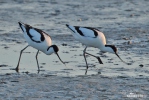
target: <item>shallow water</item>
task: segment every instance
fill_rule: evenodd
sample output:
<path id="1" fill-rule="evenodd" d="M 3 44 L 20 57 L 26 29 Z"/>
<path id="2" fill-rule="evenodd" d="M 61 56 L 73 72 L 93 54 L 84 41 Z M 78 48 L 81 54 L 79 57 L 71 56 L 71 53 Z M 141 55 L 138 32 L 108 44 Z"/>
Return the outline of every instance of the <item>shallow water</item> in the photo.
<path id="1" fill-rule="evenodd" d="M 102 56 L 101 57 L 101 58 L 104 64 L 99 64 L 96 58 L 91 57 L 87 55 L 87 59 L 89 66 L 89 67 L 87 75 L 93 75 L 100 74 L 106 76 L 114 76 L 112 77 L 119 76 L 130 76 L 137 77 L 142 76 L 147 77 L 148 75 L 148 63 L 147 63 L 149 59 L 147 57 L 143 57 L 143 56 L 138 57 L 137 54 L 131 53 L 129 53 L 125 51 L 119 51 L 119 54 L 123 60 L 127 62 L 132 63 L 131 65 L 127 65 L 119 60 L 116 55 L 108 53 L 104 53 L 97 54 L 99 50 L 94 48 L 88 48 L 87 51 L 96 55 Z M 59 45 L 60 50 L 59 53 L 60 56 L 63 61 L 66 62 L 66 66 L 61 63 L 55 54 L 50 55 L 48 56 L 41 52 L 39 53 L 38 58 L 39 63 L 41 71 L 39 73 L 41 74 L 46 73 L 44 74 L 56 75 L 65 76 L 69 76 L 84 75 L 86 67 L 85 64 L 84 58 L 82 54 L 83 50 L 84 49 L 82 45 L 78 43 L 76 46 L 71 46 L 69 45 L 65 46 Z M 22 45 L 13 43 L 10 44 L 6 43 L 6 45 L 10 48 L 5 48 L 5 46 L 2 46 L 1 50 L 1 54 L 3 55 L 0 60 L 2 63 L 0 68 L 1 74 L 10 73 L 15 73 L 15 70 L 10 70 L 17 66 L 18 58 L 19 58 L 20 50 L 27 44 L 23 43 Z M 20 64 L 20 73 L 28 72 L 31 73 L 37 73 L 37 68 L 36 61 L 35 57 L 37 50 L 31 47 L 28 47 L 24 52 L 21 59 Z M 143 67 L 141 65 L 142 63 Z"/>

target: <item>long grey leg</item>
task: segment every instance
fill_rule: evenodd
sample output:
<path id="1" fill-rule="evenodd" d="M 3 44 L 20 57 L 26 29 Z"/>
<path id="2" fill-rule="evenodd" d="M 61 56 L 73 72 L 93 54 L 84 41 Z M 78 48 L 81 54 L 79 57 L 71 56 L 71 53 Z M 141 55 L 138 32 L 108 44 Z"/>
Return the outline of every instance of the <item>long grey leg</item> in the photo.
<path id="1" fill-rule="evenodd" d="M 86 63 L 86 69 L 85 76 L 87 74 L 88 66 L 85 54 L 86 53 L 87 45 L 83 51 L 83 55 Z"/>
<path id="2" fill-rule="evenodd" d="M 88 66 L 85 54 L 87 54 L 96 58 L 97 58 L 100 64 L 103 64 L 102 59 L 101 61 L 100 57 L 92 55 L 92 54 L 86 52 L 87 46 L 86 46 L 83 52 L 84 58 L 85 58 L 86 66 L 86 70 L 85 74 L 87 74 Z"/>
<path id="3" fill-rule="evenodd" d="M 36 54 L 36 58 L 38 69 L 39 72 L 40 70 L 37 57 L 39 52 L 39 49 Z"/>
<path id="4" fill-rule="evenodd" d="M 19 65 L 21 57 L 21 56 L 23 52 L 29 45 L 28 44 L 25 48 L 20 51 L 20 55 L 19 59 L 16 69 L 17 73 L 19 69 Z"/>

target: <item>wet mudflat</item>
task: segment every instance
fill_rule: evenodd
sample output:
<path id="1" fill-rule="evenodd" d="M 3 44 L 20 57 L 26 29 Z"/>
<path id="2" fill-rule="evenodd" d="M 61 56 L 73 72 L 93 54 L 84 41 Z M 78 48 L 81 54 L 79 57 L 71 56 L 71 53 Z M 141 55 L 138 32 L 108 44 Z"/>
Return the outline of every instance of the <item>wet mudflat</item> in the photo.
<path id="1" fill-rule="evenodd" d="M 148 49 L 149 39 L 149 24 L 148 16 L 149 9 L 147 0 L 141 0 L 131 1 L 123 0 L 125 1 L 113 0 L 108 1 L 102 0 L 68 0 L 59 1 L 51 0 L 40 0 L 36 1 L 30 0 L 25 1 L 19 0 L 8 0 L 4 1 L 0 1 L 0 51 L 1 49 L 0 58 L 0 99 L 17 100 L 54 99 L 64 100 L 79 99 L 83 100 L 114 99 L 132 100 L 139 99 L 149 100 L 149 66 L 148 59 L 149 53 Z M 127 65 L 121 62 L 114 54 L 106 53 L 101 53 L 97 48 L 88 48 L 87 51 L 93 54 L 100 56 L 104 64 L 102 65 L 94 58 L 88 56 L 87 59 L 90 67 L 87 75 L 84 75 L 86 67 L 82 53 L 83 53 L 84 46 L 73 38 L 70 31 L 66 28 L 65 24 L 69 24 L 77 26 L 85 26 L 96 27 L 104 33 L 107 39 L 107 44 L 114 44 L 119 49 L 119 54 L 123 60 L 131 64 L 132 65 Z M 22 32 L 18 25 L 18 20 L 43 30 L 51 36 L 54 44 L 58 45 L 60 49 L 59 54 L 66 63 L 66 67 L 60 62 L 55 54 L 48 56 L 40 52 L 38 59 L 42 70 L 38 75 L 35 56 L 37 51 L 31 47 L 26 50 L 22 57 L 20 65 L 20 73 L 17 73 L 12 69 L 16 67 L 19 56 L 20 50 L 24 48 L 27 44 L 24 39 Z"/>

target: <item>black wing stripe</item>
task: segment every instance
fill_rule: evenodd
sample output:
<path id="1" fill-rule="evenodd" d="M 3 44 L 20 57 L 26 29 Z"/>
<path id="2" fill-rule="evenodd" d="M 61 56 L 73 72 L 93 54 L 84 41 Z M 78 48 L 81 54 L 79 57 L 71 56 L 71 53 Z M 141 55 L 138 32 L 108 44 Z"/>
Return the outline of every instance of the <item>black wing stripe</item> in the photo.
<path id="1" fill-rule="evenodd" d="M 75 28 L 80 35 L 83 36 L 85 35 L 82 33 L 83 32 L 78 29 L 81 28 L 76 26 Z"/>
<path id="2" fill-rule="evenodd" d="M 96 38 L 98 36 L 98 32 L 96 31 L 101 31 L 95 28 L 90 27 L 86 27 L 74 26 L 75 30 L 82 36 L 89 37 L 87 36 L 85 36 L 81 30 L 79 29 L 81 28 L 85 28 L 93 31 L 94 33 L 94 37 L 91 38 Z M 76 33 L 74 30 L 69 27 L 70 26 L 66 24 L 67 27 L 75 33 Z"/>
<path id="3" fill-rule="evenodd" d="M 84 27 L 93 31 L 95 36 L 94 38 L 95 38 L 99 35 L 98 34 L 95 30 L 100 31 L 98 29 L 89 27 Z"/>
<path id="4" fill-rule="evenodd" d="M 35 28 L 32 27 L 28 25 L 26 25 L 27 34 L 30 38 L 31 40 L 37 43 L 40 43 L 45 40 L 44 36 L 42 32 L 42 30 Z M 42 41 L 37 41 L 32 38 L 34 37 L 30 34 L 29 30 L 31 29 L 34 29 L 41 35 L 40 40 Z"/>
<path id="5" fill-rule="evenodd" d="M 29 31 L 29 30 L 32 28 L 27 25 L 25 25 L 26 30 L 27 34 L 30 38 L 32 41 L 37 42 L 31 38 L 34 36 L 31 35 Z"/>
<path id="6" fill-rule="evenodd" d="M 23 24 L 24 27 L 25 27 L 27 34 L 30 38 L 32 41 L 39 43 L 43 42 L 45 39 L 44 34 L 50 37 L 51 39 L 50 35 L 39 29 L 33 27 L 27 24 L 24 24 L 25 23 L 19 22 L 18 22 L 20 27 L 23 32 L 24 32 L 23 27 L 22 29 L 22 24 Z M 35 30 L 39 33 L 41 37 L 40 36 L 40 41 L 37 41 L 32 38 L 35 37 L 31 35 L 29 31 L 30 29 L 34 29 Z"/>
<path id="7" fill-rule="evenodd" d="M 44 41 L 45 39 L 43 33 L 43 31 L 39 29 L 35 28 L 35 29 L 39 34 L 40 32 L 41 38 L 40 37 L 41 41 Z"/>
<path id="8" fill-rule="evenodd" d="M 98 35 L 98 33 L 94 30 L 100 31 L 98 29 L 90 27 L 83 27 L 81 28 L 86 28 L 92 30 L 94 32 L 94 36 L 96 36 L 92 38 L 96 38 Z M 85 36 L 81 30 L 79 28 L 81 27 L 77 26 L 74 26 L 77 31 L 81 36 Z M 73 31 L 73 30 L 72 29 L 72 31 Z M 86 35 L 86 37 L 87 37 L 87 36 Z"/>

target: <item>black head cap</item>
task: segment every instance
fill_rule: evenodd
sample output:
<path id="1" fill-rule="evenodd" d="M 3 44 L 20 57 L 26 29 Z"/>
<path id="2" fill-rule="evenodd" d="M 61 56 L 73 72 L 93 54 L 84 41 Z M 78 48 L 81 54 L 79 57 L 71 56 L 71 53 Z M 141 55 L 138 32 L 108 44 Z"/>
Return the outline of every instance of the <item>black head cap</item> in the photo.
<path id="1" fill-rule="evenodd" d="M 117 48 L 113 45 L 105 45 L 105 47 L 111 47 L 116 54 L 117 52 Z"/>
<path id="2" fill-rule="evenodd" d="M 56 45 L 52 45 L 53 48 L 56 53 L 60 50 L 59 49 Z"/>

